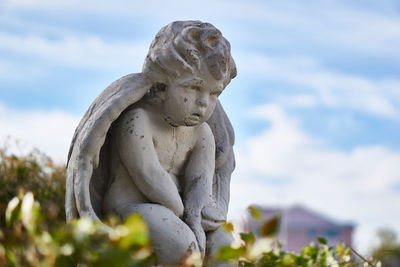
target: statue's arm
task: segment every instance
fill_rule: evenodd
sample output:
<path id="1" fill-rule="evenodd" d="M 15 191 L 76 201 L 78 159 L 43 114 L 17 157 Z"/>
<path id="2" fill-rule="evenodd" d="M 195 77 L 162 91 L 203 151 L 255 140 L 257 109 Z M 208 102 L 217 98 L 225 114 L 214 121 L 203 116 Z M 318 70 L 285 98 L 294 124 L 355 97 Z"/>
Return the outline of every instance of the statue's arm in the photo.
<path id="1" fill-rule="evenodd" d="M 142 109 L 135 109 L 125 113 L 117 128 L 117 144 L 119 153 L 121 160 L 134 182 L 142 193 L 152 202 L 160 204 L 170 209 L 180 218 L 183 214 L 183 204 L 177 188 L 169 174 L 164 169 L 159 162 L 157 154 L 155 150 L 152 138 L 152 131 L 146 111 Z"/>
<path id="2" fill-rule="evenodd" d="M 185 173 L 184 202 L 184 215 L 185 221 L 194 232 L 199 244 L 200 249 L 203 253 L 205 249 L 205 234 L 201 224 L 201 212 L 211 197 L 212 193 L 212 184 L 215 165 L 215 144 L 214 137 L 210 128 L 205 122 L 200 127 L 198 132 L 197 141 L 190 158 Z"/>
<path id="3" fill-rule="evenodd" d="M 215 144 L 213 135 L 210 128 L 207 124 L 202 124 L 199 130 L 196 144 L 191 154 L 185 173 L 184 203 L 185 207 L 185 212 L 191 214 L 199 214 L 209 199 L 212 193 L 212 182 L 215 165 Z"/>

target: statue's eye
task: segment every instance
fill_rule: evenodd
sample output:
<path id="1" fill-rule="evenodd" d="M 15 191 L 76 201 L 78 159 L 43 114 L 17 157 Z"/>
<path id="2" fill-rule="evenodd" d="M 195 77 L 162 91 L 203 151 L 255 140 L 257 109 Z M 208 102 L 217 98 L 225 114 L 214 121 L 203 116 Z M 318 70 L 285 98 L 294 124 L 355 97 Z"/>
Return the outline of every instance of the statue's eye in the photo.
<path id="1" fill-rule="evenodd" d="M 185 90 L 192 91 L 200 91 L 201 89 L 199 86 L 195 85 L 185 85 L 181 87 L 185 89 Z"/>
<path id="2" fill-rule="evenodd" d="M 215 96 L 219 96 L 222 92 L 223 91 L 212 91 L 211 90 L 210 95 Z"/>

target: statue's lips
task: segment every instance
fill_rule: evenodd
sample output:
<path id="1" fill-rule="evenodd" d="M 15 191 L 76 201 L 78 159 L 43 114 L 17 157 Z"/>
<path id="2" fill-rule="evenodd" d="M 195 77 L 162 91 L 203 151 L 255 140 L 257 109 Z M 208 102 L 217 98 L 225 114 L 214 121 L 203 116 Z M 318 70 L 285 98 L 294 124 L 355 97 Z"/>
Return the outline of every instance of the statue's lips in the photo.
<path id="1" fill-rule="evenodd" d="M 191 114 L 188 118 L 189 120 L 194 121 L 200 121 L 201 117 L 201 115 L 197 113 L 195 113 Z"/>
<path id="2" fill-rule="evenodd" d="M 198 124 L 201 120 L 201 115 L 196 113 L 190 115 L 185 118 L 185 124 L 188 126 L 193 126 Z"/>

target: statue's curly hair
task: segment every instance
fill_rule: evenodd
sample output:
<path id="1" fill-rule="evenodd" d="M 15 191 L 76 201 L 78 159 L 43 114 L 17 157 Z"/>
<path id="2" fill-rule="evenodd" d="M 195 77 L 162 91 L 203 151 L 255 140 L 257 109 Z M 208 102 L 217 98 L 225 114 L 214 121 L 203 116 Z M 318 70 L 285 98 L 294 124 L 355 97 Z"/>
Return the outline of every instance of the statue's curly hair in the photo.
<path id="1" fill-rule="evenodd" d="M 220 31 L 211 24 L 198 21 L 175 21 L 160 30 L 151 44 L 143 66 L 143 73 L 149 78 L 156 83 L 166 83 L 169 79 L 178 77 L 186 72 L 195 74 L 200 73 L 204 66 L 216 80 L 223 80 L 224 87 L 235 77 L 237 72 L 235 63 L 230 52 L 230 44 L 222 35 Z"/>

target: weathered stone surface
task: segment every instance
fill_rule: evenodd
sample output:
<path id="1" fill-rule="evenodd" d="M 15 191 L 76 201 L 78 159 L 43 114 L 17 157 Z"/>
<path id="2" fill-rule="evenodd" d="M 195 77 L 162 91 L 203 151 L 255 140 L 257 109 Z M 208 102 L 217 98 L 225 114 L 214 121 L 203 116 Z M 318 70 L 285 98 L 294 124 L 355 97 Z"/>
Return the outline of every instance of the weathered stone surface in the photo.
<path id="1" fill-rule="evenodd" d="M 232 148 L 234 140 L 233 129 L 217 97 L 236 74 L 235 64 L 230 54 L 230 44 L 213 25 L 196 21 L 177 21 L 163 27 L 152 42 L 141 73 L 127 75 L 114 82 L 101 93 L 91 105 L 76 129 L 68 156 L 66 206 L 67 219 L 86 216 L 100 221 L 105 214 L 114 213 L 123 218 L 134 212 L 140 213 L 149 226 L 151 238 L 160 263 L 177 263 L 189 251 L 199 251 L 203 254 L 212 255 L 220 245 L 229 243 L 232 239 L 230 235 L 222 230 L 221 225 L 225 222 L 228 209 L 230 176 L 234 168 L 234 157 Z"/>

